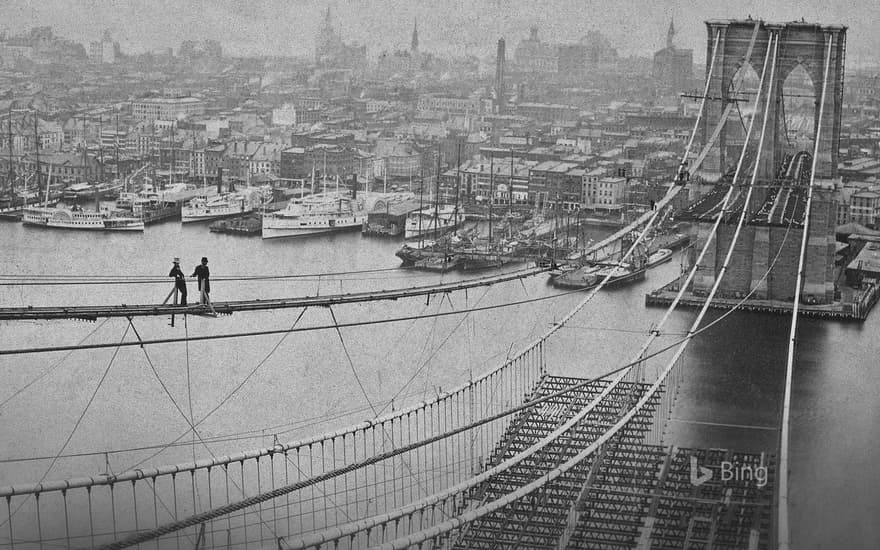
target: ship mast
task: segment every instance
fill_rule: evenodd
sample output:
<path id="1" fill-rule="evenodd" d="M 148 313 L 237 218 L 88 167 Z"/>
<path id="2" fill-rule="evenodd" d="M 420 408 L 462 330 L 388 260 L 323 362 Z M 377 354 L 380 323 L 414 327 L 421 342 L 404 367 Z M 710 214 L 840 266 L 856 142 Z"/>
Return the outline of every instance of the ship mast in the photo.
<path id="1" fill-rule="evenodd" d="M 86 126 L 86 118 L 84 114 L 82 117 L 82 138 L 83 160 L 83 167 L 82 172 L 84 183 L 88 183 L 87 164 L 87 149 Z"/>
<path id="2" fill-rule="evenodd" d="M 489 190 L 489 203 L 488 210 L 489 216 L 488 233 L 489 247 L 492 243 L 492 218 L 493 198 L 494 162 L 494 154 L 490 158 L 490 167 Z"/>
<path id="3" fill-rule="evenodd" d="M 99 147 L 100 169 L 100 180 L 99 185 L 103 184 L 105 176 L 104 169 L 103 144 L 103 131 L 102 127 L 103 119 L 103 114 L 99 114 L 99 130 L 98 141 Z"/>
<path id="4" fill-rule="evenodd" d="M 35 149 L 35 155 L 36 173 L 35 171 L 37 193 L 39 193 L 40 187 L 41 187 L 40 182 L 40 163 L 39 154 L 40 144 L 38 132 L 38 114 L 35 108 L 34 111 L 34 127 Z"/>
<path id="5" fill-rule="evenodd" d="M 420 166 L 420 189 L 419 198 L 418 221 L 418 237 L 419 235 L 420 248 L 422 248 L 423 237 L 422 232 L 422 217 L 423 203 L 424 181 L 424 166 Z"/>
<path id="6" fill-rule="evenodd" d="M 115 134 L 114 138 L 115 152 L 115 173 L 117 184 L 121 176 L 120 174 L 119 157 L 119 118 L 118 107 L 115 114 Z"/>
<path id="7" fill-rule="evenodd" d="M 98 136 L 100 172 L 100 177 L 94 188 L 95 196 L 95 204 L 96 212 L 100 212 L 100 187 L 104 182 L 104 169 L 103 146 L 103 131 L 102 129 L 103 113 L 99 114 L 99 132 Z"/>
<path id="8" fill-rule="evenodd" d="M 7 137 L 8 141 L 8 177 L 9 191 L 10 195 L 13 199 L 12 204 L 14 204 L 14 186 L 15 174 L 13 166 L 13 146 L 12 123 L 12 108 L 10 104 L 8 115 L 8 133 Z"/>
<path id="9" fill-rule="evenodd" d="M 457 155 L 456 178 L 455 192 L 454 213 L 454 219 L 453 231 L 454 233 L 458 225 L 459 213 L 459 202 L 460 192 L 461 174 L 460 170 L 461 162 L 461 143 L 459 139 L 457 146 Z"/>
<path id="10" fill-rule="evenodd" d="M 173 185 L 173 177 L 175 160 L 174 158 L 175 154 L 174 143 L 174 122 L 172 119 L 170 130 L 170 141 L 169 145 L 170 149 L 169 160 L 169 176 L 168 185 L 171 186 Z"/>
<path id="11" fill-rule="evenodd" d="M 434 225 L 434 238 L 436 242 L 439 226 L 439 182 L 441 161 L 440 156 L 440 147 L 438 143 L 437 168 L 435 182 L 435 210 L 433 223 Z"/>
<path id="12" fill-rule="evenodd" d="M 510 171 L 508 189 L 508 214 L 510 213 L 512 204 L 513 196 L 513 188 L 512 181 L 514 170 L 514 165 L 513 150 L 511 147 L 510 152 Z"/>

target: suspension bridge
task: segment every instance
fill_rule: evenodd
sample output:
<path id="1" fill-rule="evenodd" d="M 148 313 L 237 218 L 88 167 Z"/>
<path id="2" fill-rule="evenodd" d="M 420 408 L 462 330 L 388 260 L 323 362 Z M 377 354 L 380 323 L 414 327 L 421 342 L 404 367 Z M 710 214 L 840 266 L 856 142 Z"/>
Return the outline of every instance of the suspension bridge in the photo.
<path id="1" fill-rule="evenodd" d="M 807 251 L 817 243 L 810 223 L 817 177 L 831 177 L 835 164 L 846 28 L 802 23 L 778 24 L 750 21 L 708 21 L 707 74 L 698 116 L 678 172 L 657 208 L 593 248 L 598 249 L 636 230 L 638 235 L 622 253 L 625 260 L 646 237 L 675 196 L 703 177 L 733 164 L 729 183 L 720 182 L 703 210 L 699 244 L 663 317 L 648 330 L 640 347 L 595 378 L 570 378 L 555 373 L 548 351 L 561 344 L 558 332 L 583 314 L 606 281 L 585 294 L 565 317 L 498 367 L 430 399 L 330 433 L 235 454 L 106 474 L 0 487 L 0 547 L 5 548 L 536 548 L 789 548 L 789 433 L 792 373 L 800 303 L 806 285 L 814 296 L 821 286 Z M 752 217 L 769 203 L 764 222 L 773 222 L 796 252 L 796 275 L 788 280 L 793 298 L 784 396 L 778 442 L 772 453 L 672 447 L 663 440 L 685 375 L 683 354 L 689 343 L 730 313 L 704 325 L 704 317 L 741 261 L 737 241 L 754 225 Z M 818 110 L 813 150 L 796 155 L 795 191 L 765 192 L 784 159 L 776 150 L 776 106 L 781 82 L 795 59 L 808 57 L 816 77 Z M 400 299 L 500 284 L 542 272 L 537 268 L 464 282 L 359 294 L 215 304 L 216 310 L 226 312 Z M 193 313 L 174 306 L 99 306 L 88 308 L 4 308 L 2 319 L 56 319 Z M 722 99 L 742 97 L 736 68 L 748 63 L 760 69 L 753 115 L 739 137 L 728 136 L 732 110 Z M 740 309 L 756 294 L 774 290 L 765 283 L 789 248 L 779 244 L 765 262 L 751 261 L 747 289 L 729 308 Z M 686 333 L 671 343 L 657 343 L 686 293 L 697 287 L 703 304 Z M 727 463 L 764 477 L 729 480 L 706 474 Z"/>

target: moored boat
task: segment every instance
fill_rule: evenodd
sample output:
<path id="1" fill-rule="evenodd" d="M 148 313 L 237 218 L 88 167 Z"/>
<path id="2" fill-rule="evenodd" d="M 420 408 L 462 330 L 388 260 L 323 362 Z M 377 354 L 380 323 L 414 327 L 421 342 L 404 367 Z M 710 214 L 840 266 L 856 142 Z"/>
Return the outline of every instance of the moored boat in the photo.
<path id="1" fill-rule="evenodd" d="M 662 248 L 649 255 L 646 262 L 648 268 L 668 262 L 672 259 L 673 251 L 665 248 Z"/>
<path id="2" fill-rule="evenodd" d="M 257 189 L 246 189 L 241 191 L 214 196 L 200 195 L 190 200 L 188 204 L 182 207 L 181 214 L 181 223 L 189 223 L 213 220 L 240 215 L 254 211 L 261 205 L 262 192 Z"/>
<path id="3" fill-rule="evenodd" d="M 646 271 L 646 266 L 638 267 L 626 263 L 622 263 L 617 265 L 607 266 L 600 270 L 596 274 L 600 282 L 607 277 L 607 281 L 603 287 L 614 288 L 633 282 L 644 279 Z"/>
<path id="4" fill-rule="evenodd" d="M 73 201 L 84 200 L 94 198 L 95 192 L 95 188 L 91 184 L 83 182 L 84 183 L 76 183 L 65 188 L 63 192 L 63 198 L 67 201 Z"/>
<path id="5" fill-rule="evenodd" d="M 469 254 L 460 261 L 462 271 L 474 271 L 488 269 L 493 269 L 501 267 L 505 264 L 503 257 L 498 254 Z"/>
<path id="6" fill-rule="evenodd" d="M 123 231 L 144 231 L 144 223 L 142 219 L 130 216 L 122 216 L 106 211 L 88 211 L 78 207 L 69 208 L 61 207 L 54 208 L 37 206 L 24 208 L 22 222 L 27 225 L 64 229 Z"/>
<path id="7" fill-rule="evenodd" d="M 251 213 L 240 217 L 222 219 L 212 222 L 209 227 L 210 232 L 253 236 L 260 235 L 262 231 L 261 224 L 261 219 L 259 214 Z"/>
<path id="8" fill-rule="evenodd" d="M 604 268 L 603 266 L 588 265 L 579 267 L 561 272 L 555 276 L 551 276 L 550 282 L 557 288 L 568 289 L 588 289 L 597 286 L 601 280 L 598 275 Z"/>
<path id="9" fill-rule="evenodd" d="M 406 218 L 404 235 L 406 239 L 415 239 L 424 236 L 439 236 L 449 232 L 457 228 L 459 224 L 463 222 L 463 216 L 459 215 L 456 208 L 452 206 L 447 205 L 438 207 L 428 207 L 410 213 Z"/>
<path id="10" fill-rule="evenodd" d="M 322 193 L 291 200 L 283 210 L 265 214 L 262 220 L 262 239 L 302 236 L 360 229 L 368 217 L 363 199 L 350 197 L 347 193 L 337 193 Z"/>
<path id="11" fill-rule="evenodd" d="M 416 269 L 444 273 L 456 269 L 459 265 L 461 260 L 459 256 L 454 254 L 448 254 L 438 257 L 426 258 L 415 262 L 414 267 Z"/>

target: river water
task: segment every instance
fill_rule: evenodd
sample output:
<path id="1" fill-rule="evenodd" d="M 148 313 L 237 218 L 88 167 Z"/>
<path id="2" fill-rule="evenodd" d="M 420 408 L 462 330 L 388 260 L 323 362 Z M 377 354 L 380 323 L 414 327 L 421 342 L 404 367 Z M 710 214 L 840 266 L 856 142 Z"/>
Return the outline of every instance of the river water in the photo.
<path id="1" fill-rule="evenodd" d="M 429 299 L 419 298 L 308 310 L 275 310 L 215 318 L 187 316 L 171 327 L 168 318 L 135 318 L 132 331 L 126 320 L 1 322 L 0 345 L 4 349 L 85 342 L 113 342 L 274 329 L 330 326 L 339 323 L 422 315 L 554 295 L 551 299 L 475 313 L 363 326 L 234 339 L 83 351 L 0 357 L 0 485 L 124 470 L 149 459 L 150 466 L 209 456 L 207 449 L 188 440 L 154 454 L 160 446 L 186 432 L 188 418 L 203 419 L 199 432 L 214 454 L 223 454 L 297 439 L 373 417 L 376 413 L 428 398 L 493 368 L 545 331 L 583 297 L 553 290 L 541 276 Z M 170 270 L 172 257 L 179 256 L 187 276 L 203 255 L 209 257 L 213 301 L 322 294 L 426 284 L 470 276 L 397 270 L 396 241 L 363 238 L 357 233 L 293 240 L 273 241 L 209 233 L 205 225 L 161 224 L 139 234 L 51 231 L 4 222 L 0 226 L 0 275 L 47 275 L 162 276 Z M 877 548 L 880 544 L 880 367 L 880 313 L 876 312 L 863 325 L 803 320 L 800 326 L 793 390 L 791 487 L 794 548 Z M 734 313 L 693 342 L 685 355 L 687 375 L 668 430 L 667 444 L 775 452 L 790 319 L 760 314 Z M 552 374 L 593 376 L 625 363 L 664 311 L 644 308 L 644 293 L 671 280 L 679 270 L 677 260 L 650 271 L 646 281 L 618 291 L 601 293 L 557 336 L 550 352 Z M 170 279 L 159 284 L 55 286 L 0 286 L 2 305 L 159 303 L 171 289 Z M 375 269 L 356 275 L 251 281 L 221 281 L 222 276 L 311 274 Z M 668 342 L 693 321 L 694 311 L 675 312 L 665 338 Z"/>

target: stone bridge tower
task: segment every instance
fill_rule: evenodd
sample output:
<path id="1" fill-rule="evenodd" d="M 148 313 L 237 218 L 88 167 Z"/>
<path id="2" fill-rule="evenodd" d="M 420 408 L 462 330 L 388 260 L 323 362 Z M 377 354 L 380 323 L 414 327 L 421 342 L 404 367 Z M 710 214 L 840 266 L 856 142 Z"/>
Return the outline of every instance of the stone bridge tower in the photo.
<path id="1" fill-rule="evenodd" d="M 753 102 L 754 97 L 750 95 L 736 94 L 733 88 L 734 77 L 744 64 L 750 64 L 756 74 L 760 76 L 771 35 L 779 36 L 776 60 L 776 73 L 770 98 L 770 116 L 758 173 L 760 180 L 769 181 L 787 152 L 785 148 L 783 86 L 791 72 L 801 65 L 811 79 L 815 109 L 813 130 L 818 126 L 819 106 L 826 63 L 827 42 L 831 43 L 827 88 L 816 170 L 816 178 L 834 178 L 837 172 L 843 91 L 846 27 L 837 25 L 823 25 L 803 22 L 773 23 L 750 20 L 715 20 L 706 22 L 708 35 L 707 52 L 707 74 L 717 34 L 719 34 L 717 58 L 710 79 L 706 114 L 701 129 L 702 145 L 707 142 L 728 104 L 737 100 L 741 109 Z M 716 144 L 703 163 L 702 171 L 708 175 L 723 173 L 736 164 L 742 145 L 741 132 L 734 132 L 742 122 L 734 113 L 727 121 L 719 136 Z M 760 126 L 756 126 L 753 141 L 757 141 Z"/>

